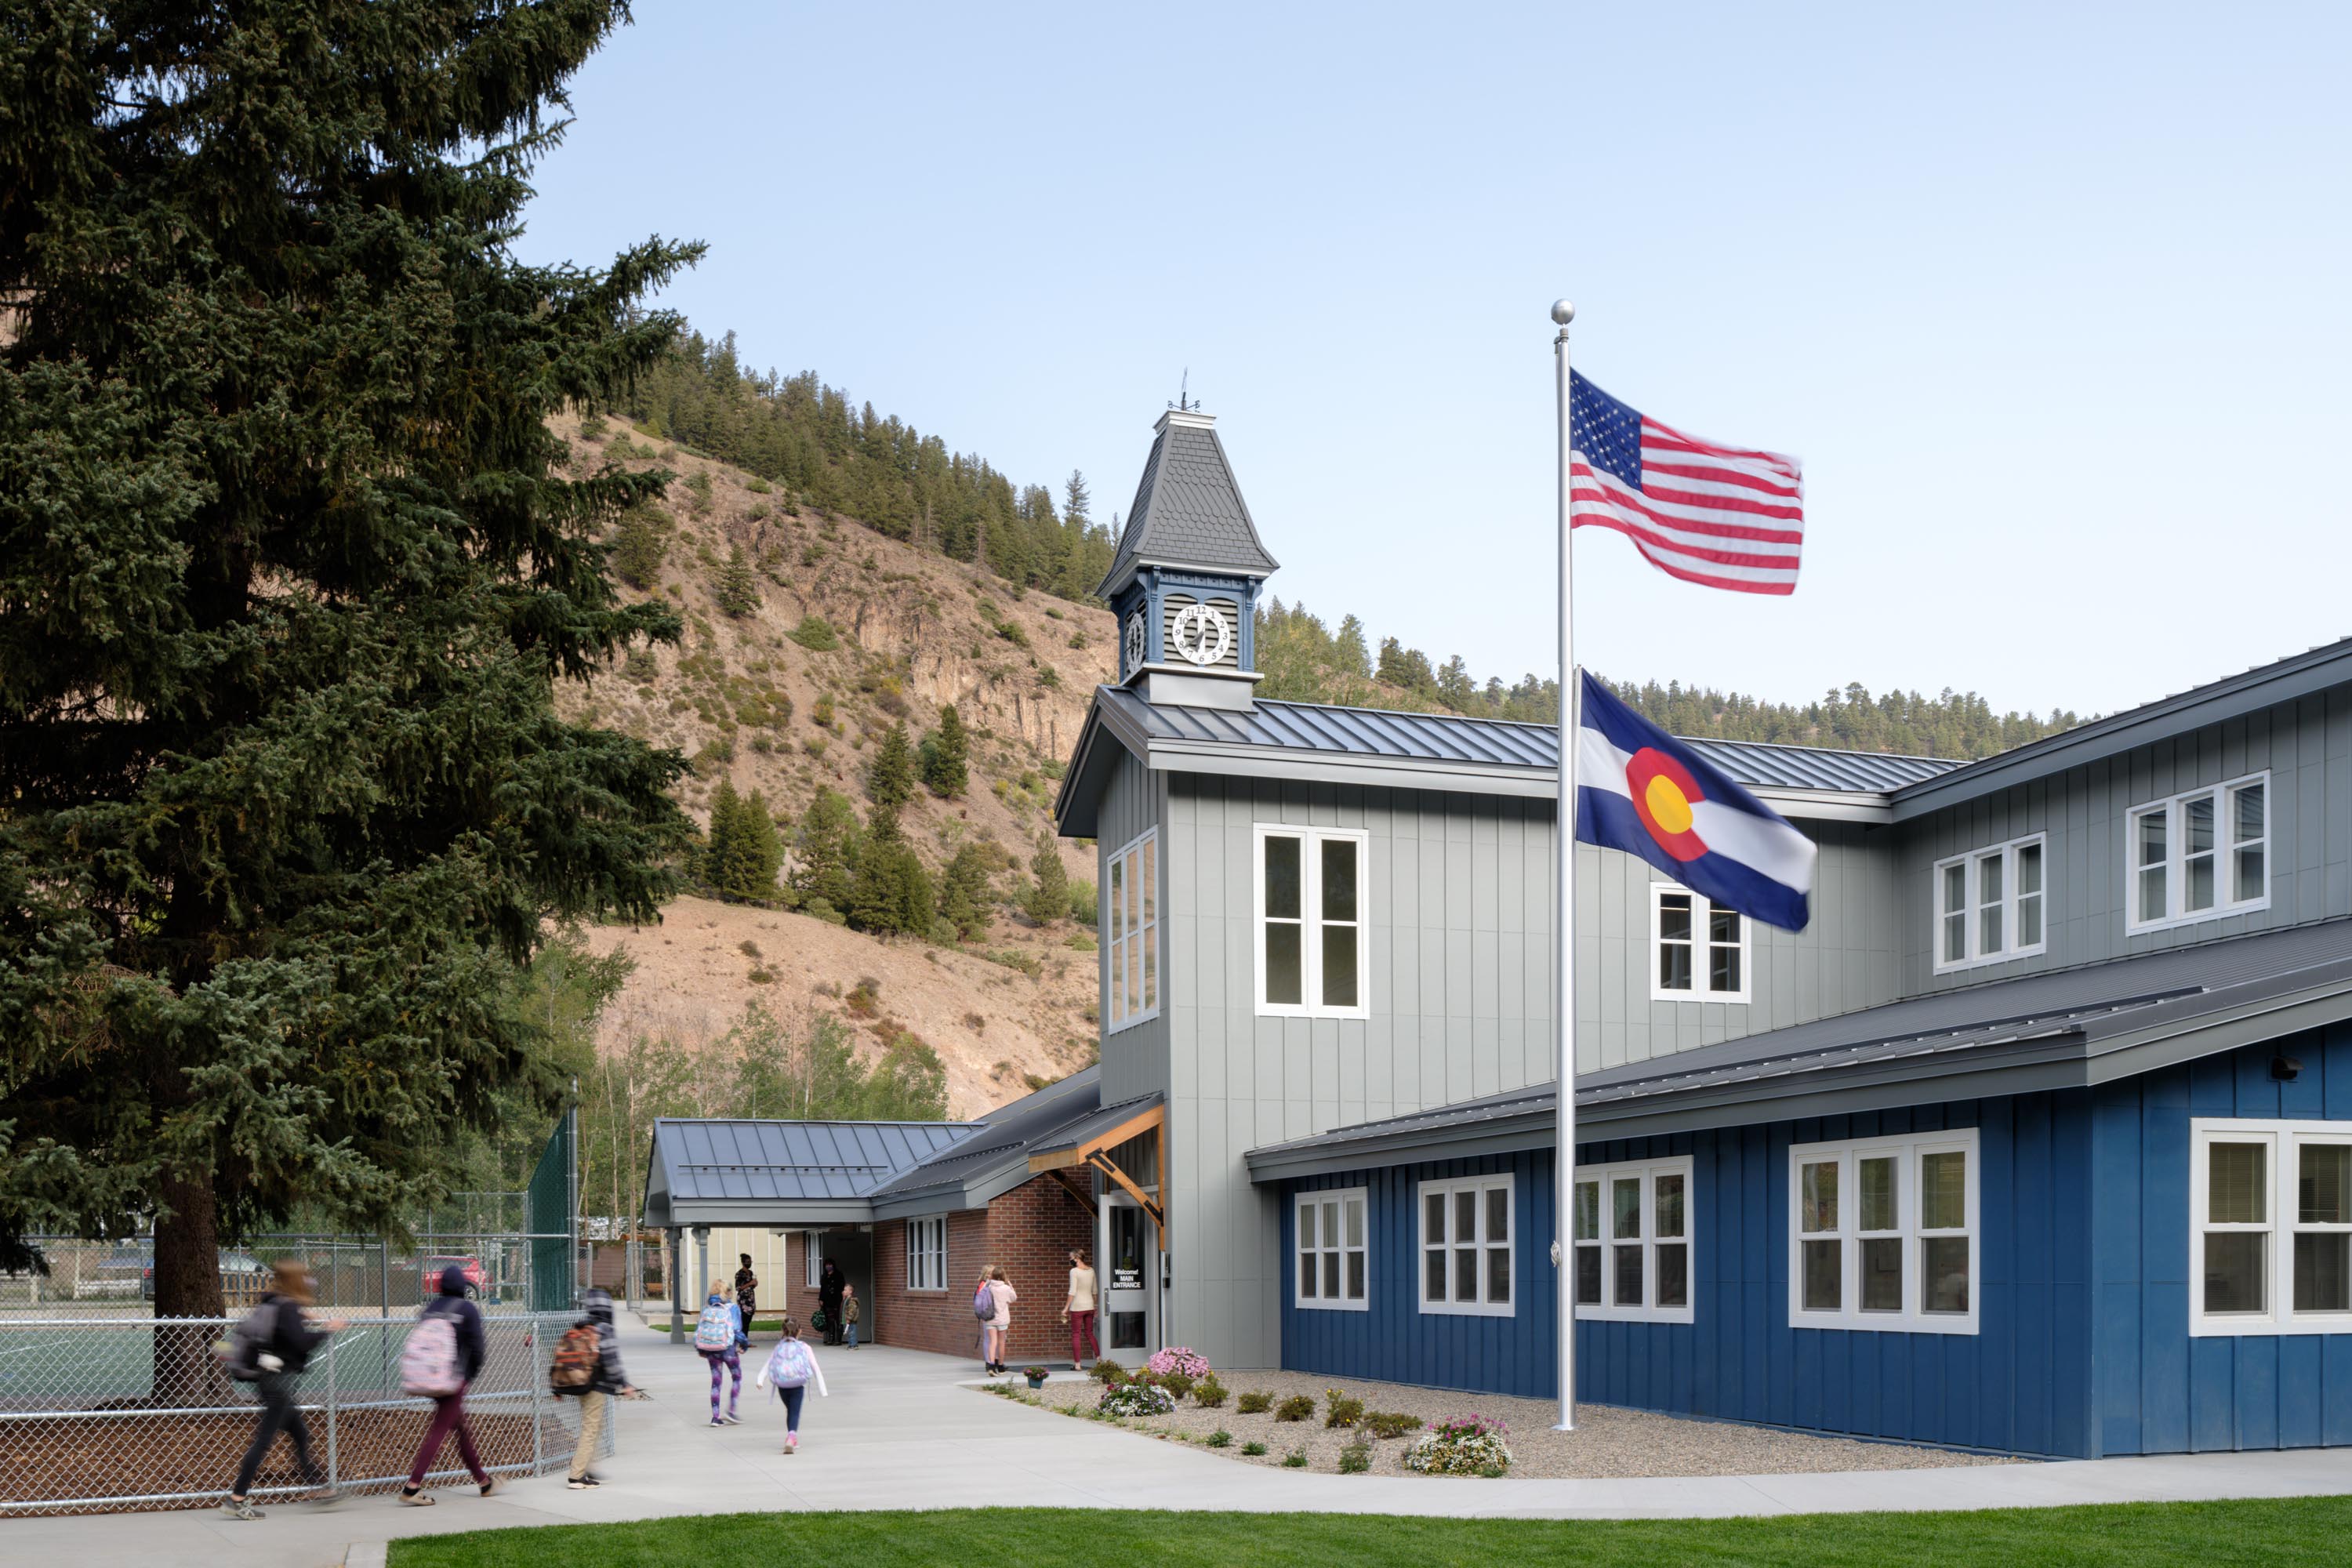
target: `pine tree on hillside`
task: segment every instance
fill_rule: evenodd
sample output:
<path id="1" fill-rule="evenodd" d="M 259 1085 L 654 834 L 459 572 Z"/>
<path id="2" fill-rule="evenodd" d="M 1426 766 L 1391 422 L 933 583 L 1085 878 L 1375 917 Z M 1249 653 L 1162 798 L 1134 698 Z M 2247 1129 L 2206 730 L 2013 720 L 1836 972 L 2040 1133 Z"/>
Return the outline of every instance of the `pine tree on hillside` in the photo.
<path id="1" fill-rule="evenodd" d="M 748 797 L 739 796 L 729 778 L 722 777 L 713 795 L 704 868 L 707 880 L 723 895 L 759 901 L 774 898 L 782 853 L 780 837 L 762 794 L 755 789 Z"/>
<path id="2" fill-rule="evenodd" d="M 971 942 L 983 938 L 991 928 L 992 895 L 988 859 L 977 846 L 968 843 L 961 847 L 948 865 L 940 885 L 940 913 L 942 921 L 953 928 L 960 941 Z"/>
<path id="3" fill-rule="evenodd" d="M 1067 917 L 1070 911 L 1069 879 L 1054 842 L 1047 839 L 1041 842 L 1030 863 L 1034 880 L 1027 900 L 1027 912 L 1032 920 L 1043 925 Z"/>
<path id="4" fill-rule="evenodd" d="M 712 589 L 714 601 L 722 612 L 731 617 L 740 618 L 755 614 L 761 605 L 757 575 L 740 544 L 730 546 L 729 557 L 713 579 Z"/>
<path id="5" fill-rule="evenodd" d="M 794 843 L 795 867 L 790 881 L 795 905 L 824 919 L 845 919 L 851 900 L 854 867 L 857 859 L 861 837 L 853 803 L 840 793 L 822 784 L 800 818 Z"/>
<path id="6" fill-rule="evenodd" d="M 613 538 L 612 565 L 616 574 L 629 584 L 645 591 L 656 587 L 667 553 L 670 522 L 661 509 L 648 502 L 631 507 L 624 515 Z"/>
<path id="7" fill-rule="evenodd" d="M 1335 667 L 1339 674 L 1359 680 L 1370 680 L 1372 671 L 1364 626 L 1356 616 L 1350 614 L 1344 616 L 1335 640 Z"/>
<path id="8" fill-rule="evenodd" d="M 894 723 L 885 734 L 868 773 L 868 795 L 879 809 L 894 814 L 911 801 L 914 791 L 913 761 L 903 724 Z"/>
<path id="9" fill-rule="evenodd" d="M 525 964 L 558 921 L 607 914 L 652 920 L 690 828 L 666 793 L 682 763 L 632 738 L 560 719 L 553 683 L 587 677 L 633 643 L 677 637 L 671 610 L 617 601 L 604 541 L 665 474 L 567 476 L 549 415 L 617 399 L 666 353 L 679 323 L 639 304 L 698 251 L 649 240 L 603 270 L 526 265 L 512 242 L 567 82 L 625 14 L 620 4 L 419 0 L 396 7 L 255 0 L 234 6 L 16 6 L 0 38 L 8 120 L 0 192 L 0 1267 L 23 1267 L 36 1234 L 129 1234 L 152 1216 L 156 1319 L 222 1315 L 218 1242 L 306 1209 L 356 1230 L 398 1225 L 446 1187 L 448 1148 L 521 1105 L 551 1120 L 570 1089 L 519 997 Z M 202 1329 L 157 1333 L 152 1386 L 201 1401 L 217 1375 Z"/>
<path id="10" fill-rule="evenodd" d="M 925 739 L 921 756 L 923 783 L 936 794 L 944 798 L 960 798 L 968 789 L 968 738 L 956 706 L 950 704 L 942 707 L 939 728 Z"/>
<path id="11" fill-rule="evenodd" d="M 1082 472 L 1075 468 L 1065 482 L 1063 508 L 1064 516 L 1069 521 L 1084 524 L 1090 521 L 1090 493 Z"/>
<path id="12" fill-rule="evenodd" d="M 878 805 L 871 814 L 858 855 L 847 912 L 851 926 L 876 934 L 929 934 L 937 911 L 937 895 L 929 876 L 899 826 L 895 809 Z"/>

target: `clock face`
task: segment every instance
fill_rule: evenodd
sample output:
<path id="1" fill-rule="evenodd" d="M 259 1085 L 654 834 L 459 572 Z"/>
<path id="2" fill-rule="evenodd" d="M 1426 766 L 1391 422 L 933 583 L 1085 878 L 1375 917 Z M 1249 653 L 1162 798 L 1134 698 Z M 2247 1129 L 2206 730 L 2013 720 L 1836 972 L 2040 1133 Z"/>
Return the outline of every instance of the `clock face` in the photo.
<path id="1" fill-rule="evenodd" d="M 1126 626 L 1124 642 L 1125 658 L 1127 669 L 1131 671 L 1140 667 L 1144 661 L 1146 626 L 1142 613 L 1137 612 L 1129 616 Z"/>
<path id="2" fill-rule="evenodd" d="M 1208 604 L 1194 604 L 1180 611 L 1170 632 L 1175 652 L 1197 666 L 1207 667 L 1222 661 L 1233 646 L 1233 628 L 1230 620 L 1217 608 Z"/>

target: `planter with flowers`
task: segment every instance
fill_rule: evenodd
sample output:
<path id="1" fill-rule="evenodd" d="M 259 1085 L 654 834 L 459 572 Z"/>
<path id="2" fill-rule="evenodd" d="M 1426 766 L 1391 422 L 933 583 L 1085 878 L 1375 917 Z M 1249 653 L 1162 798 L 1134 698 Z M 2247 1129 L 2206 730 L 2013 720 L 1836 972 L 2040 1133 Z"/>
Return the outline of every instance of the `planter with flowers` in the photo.
<path id="1" fill-rule="evenodd" d="M 1041 1390 L 1051 1370 L 1047 1367 L 1043 1365 L 1031 1365 L 1024 1368 L 1023 1373 L 1029 1388 L 1033 1390 Z"/>
<path id="2" fill-rule="evenodd" d="M 1506 1441 L 1507 1423 L 1475 1414 L 1440 1419 L 1411 1446 L 1402 1458 L 1405 1468 L 1430 1475 L 1503 1476 L 1514 1459 Z"/>

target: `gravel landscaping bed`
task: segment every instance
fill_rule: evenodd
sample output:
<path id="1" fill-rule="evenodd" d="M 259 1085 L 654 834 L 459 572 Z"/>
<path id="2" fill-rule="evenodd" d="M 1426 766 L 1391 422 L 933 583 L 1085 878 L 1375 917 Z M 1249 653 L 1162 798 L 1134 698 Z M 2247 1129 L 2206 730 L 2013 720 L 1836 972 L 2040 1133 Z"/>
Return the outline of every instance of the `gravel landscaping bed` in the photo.
<path id="1" fill-rule="evenodd" d="M 1279 1372 L 1220 1373 L 1232 1393 L 1223 1409 L 1207 1410 L 1188 1399 L 1168 1416 L 1129 1418 L 1121 1425 L 1253 1464 L 1279 1467 L 1289 1453 L 1304 1452 L 1309 1470 L 1332 1472 L 1356 1432 L 1323 1426 L 1324 1394 L 1335 1385 L 1372 1410 L 1419 1415 L 1424 1422 L 1474 1413 L 1507 1422 L 1515 1479 L 1593 1479 L 1885 1470 L 2019 1462 L 2004 1458 L 1900 1444 L 1803 1435 L 1595 1405 L 1579 1405 L 1575 1434 L 1554 1433 L 1558 1407 L 1548 1402 Z M 1277 1422 L 1271 1412 L 1244 1415 L 1236 1408 L 1240 1394 L 1266 1391 L 1276 1405 L 1293 1394 L 1314 1396 L 1318 1413 L 1304 1423 Z M 1090 1414 L 1100 1390 L 1064 1377 L 1051 1382 L 1034 1399 L 1048 1408 Z M 1402 1463 L 1414 1435 L 1371 1442 L 1370 1474 L 1419 1476 Z M 1209 1448 L 1202 1440 L 1222 1428 L 1233 1435 L 1230 1447 Z M 1253 1440 L 1266 1446 L 1265 1456 L 1246 1456 L 1243 1447 Z"/>

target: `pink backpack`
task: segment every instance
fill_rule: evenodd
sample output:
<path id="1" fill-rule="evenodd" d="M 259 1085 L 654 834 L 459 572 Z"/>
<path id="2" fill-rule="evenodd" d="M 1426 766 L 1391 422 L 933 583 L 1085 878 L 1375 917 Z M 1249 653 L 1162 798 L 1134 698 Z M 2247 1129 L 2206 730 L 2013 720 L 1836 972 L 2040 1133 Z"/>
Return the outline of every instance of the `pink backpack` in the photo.
<path id="1" fill-rule="evenodd" d="M 771 1381 L 779 1388 L 801 1387 L 810 1382 L 814 1369 L 813 1360 L 805 1345 L 795 1338 L 786 1338 L 779 1342 L 772 1355 L 770 1365 Z"/>
<path id="2" fill-rule="evenodd" d="M 414 1396 L 440 1397 L 459 1392 L 464 1383 L 458 1368 L 457 1338 L 454 1322 L 448 1315 L 433 1311 L 421 1319 L 412 1331 L 401 1353 L 400 1371 L 403 1392 Z"/>

